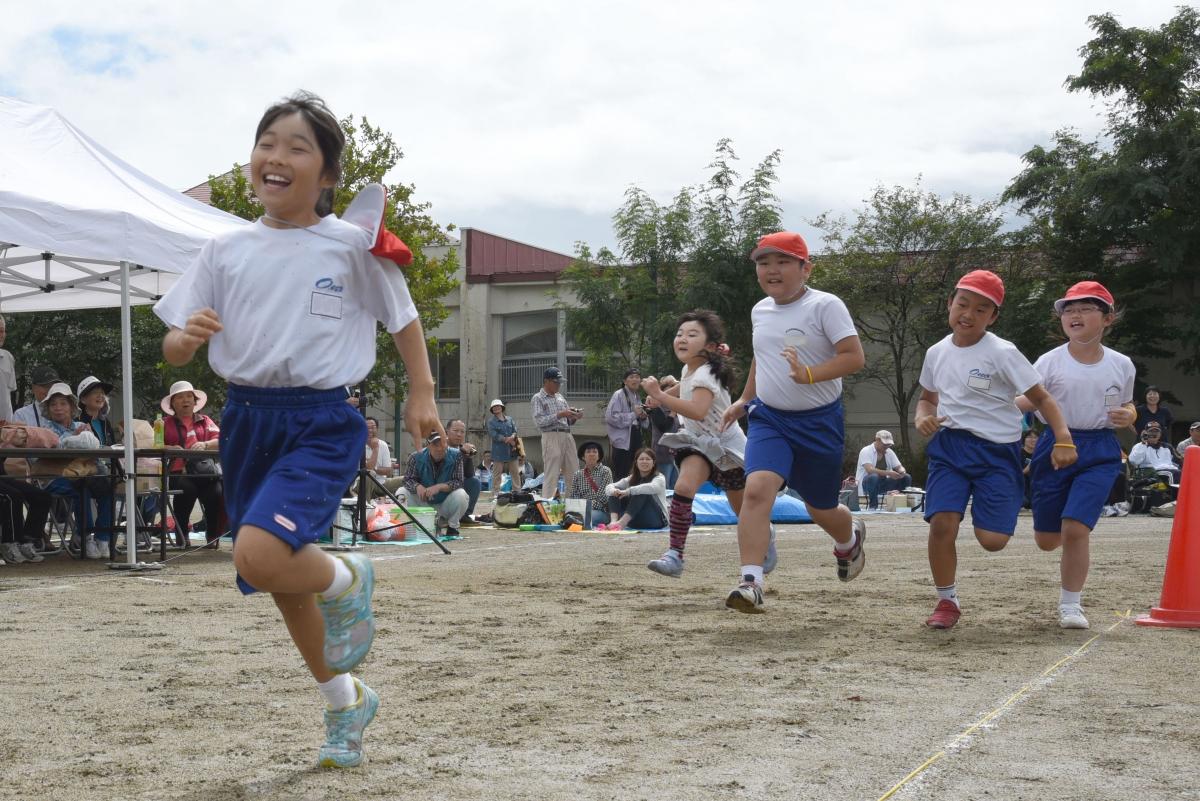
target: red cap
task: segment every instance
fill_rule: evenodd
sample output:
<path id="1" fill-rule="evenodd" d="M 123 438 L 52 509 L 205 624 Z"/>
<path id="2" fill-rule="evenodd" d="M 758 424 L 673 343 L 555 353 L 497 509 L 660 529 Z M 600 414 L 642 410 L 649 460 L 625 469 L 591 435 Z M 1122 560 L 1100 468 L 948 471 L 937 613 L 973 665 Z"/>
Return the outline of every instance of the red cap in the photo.
<path id="1" fill-rule="evenodd" d="M 1056 313 L 1061 314 L 1064 307 L 1068 302 L 1085 299 L 1093 299 L 1102 301 L 1111 309 L 1116 305 L 1111 293 L 1099 282 L 1091 281 L 1084 281 L 1075 284 L 1068 289 L 1063 297 L 1055 301 L 1054 308 Z"/>
<path id="2" fill-rule="evenodd" d="M 980 295 L 991 301 L 998 307 L 1002 306 L 1005 294 L 1005 289 L 1002 279 L 993 272 L 986 270 L 975 270 L 966 274 L 958 281 L 956 288 L 970 291 Z"/>
<path id="3" fill-rule="evenodd" d="M 759 256 L 773 252 L 781 253 L 805 262 L 809 261 L 809 251 L 805 240 L 798 233 L 782 231 L 766 235 L 759 240 L 756 247 L 750 255 L 751 261 L 756 261 Z"/>

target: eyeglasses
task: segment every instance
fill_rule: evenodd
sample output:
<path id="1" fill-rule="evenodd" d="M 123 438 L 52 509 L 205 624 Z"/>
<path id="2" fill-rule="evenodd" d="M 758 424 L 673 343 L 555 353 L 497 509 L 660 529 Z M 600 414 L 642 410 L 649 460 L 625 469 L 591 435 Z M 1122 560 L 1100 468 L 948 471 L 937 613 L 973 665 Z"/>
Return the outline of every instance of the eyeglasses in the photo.
<path id="1" fill-rule="evenodd" d="M 1061 313 L 1062 317 L 1073 314 L 1083 315 L 1094 312 L 1103 312 L 1102 308 L 1089 304 L 1076 305 L 1065 307 Z"/>

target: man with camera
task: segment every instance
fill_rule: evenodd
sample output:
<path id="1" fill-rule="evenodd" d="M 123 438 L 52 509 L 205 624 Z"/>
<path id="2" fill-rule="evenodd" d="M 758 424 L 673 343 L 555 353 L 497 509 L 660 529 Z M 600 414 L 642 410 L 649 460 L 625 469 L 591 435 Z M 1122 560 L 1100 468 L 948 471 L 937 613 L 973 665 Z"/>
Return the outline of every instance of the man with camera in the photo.
<path id="1" fill-rule="evenodd" d="M 1136 468 L 1149 468 L 1168 478 L 1170 484 L 1178 484 L 1180 471 L 1176 463 L 1174 450 L 1163 442 L 1163 431 L 1157 421 L 1150 421 L 1143 430 L 1140 442 L 1133 447 L 1128 458 L 1129 464 Z"/>
<path id="2" fill-rule="evenodd" d="M 630 368 L 624 373 L 622 386 L 614 392 L 606 408 L 604 417 L 612 452 L 611 468 L 614 479 L 618 480 L 629 475 L 632 467 L 634 454 L 644 445 L 643 429 L 649 428 L 649 418 L 638 392 L 641 380 L 640 371 L 636 368 Z"/>
<path id="3" fill-rule="evenodd" d="M 541 432 L 541 438 L 544 478 L 541 495 L 546 498 L 552 498 L 559 494 L 558 481 L 560 476 L 571 477 L 578 468 L 577 448 L 570 427 L 584 416 L 582 409 L 570 407 L 559 390 L 566 379 L 558 367 L 549 367 L 544 372 L 543 388 L 531 398 L 531 409 L 534 422 Z"/>

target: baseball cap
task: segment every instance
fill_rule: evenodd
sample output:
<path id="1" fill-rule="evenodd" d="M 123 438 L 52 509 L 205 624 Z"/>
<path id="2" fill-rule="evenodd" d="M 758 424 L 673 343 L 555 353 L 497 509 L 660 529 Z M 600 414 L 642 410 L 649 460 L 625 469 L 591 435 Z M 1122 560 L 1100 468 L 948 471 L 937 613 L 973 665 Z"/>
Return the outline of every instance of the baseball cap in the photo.
<path id="1" fill-rule="evenodd" d="M 641 375 L 640 369 L 636 367 L 631 367 L 624 371 L 623 380 L 627 378 L 632 375 Z"/>
<path id="2" fill-rule="evenodd" d="M 1195 430 L 1199 428 L 1200 428 L 1200 421 L 1196 421 L 1191 424 L 1188 431 Z"/>
<path id="3" fill-rule="evenodd" d="M 561 383 L 565 383 L 565 378 L 561 370 L 556 367 L 550 367 L 545 370 L 543 376 L 544 380 L 552 380 Z"/>
<path id="4" fill-rule="evenodd" d="M 751 261 L 756 261 L 760 256 L 774 252 L 793 257 L 805 262 L 809 261 L 809 252 L 807 244 L 800 234 L 792 232 L 783 231 L 766 235 L 759 240 L 755 248 L 750 255 Z"/>
<path id="5" fill-rule="evenodd" d="M 48 366 L 36 366 L 31 372 L 31 384 L 38 385 L 52 385 L 60 380 L 55 369 Z"/>
<path id="6" fill-rule="evenodd" d="M 1004 284 L 1001 278 L 993 272 L 986 270 L 974 270 L 964 275 L 958 282 L 955 288 L 970 291 L 980 295 L 991 301 L 998 307 L 1002 306 L 1005 294 Z"/>
<path id="7" fill-rule="evenodd" d="M 1116 305 L 1111 293 L 1101 284 L 1095 281 L 1083 281 L 1075 284 L 1068 289 L 1063 297 L 1054 302 L 1055 313 L 1061 314 L 1064 306 L 1069 302 L 1078 300 L 1089 299 L 1099 300 L 1106 304 L 1110 309 Z"/>
<path id="8" fill-rule="evenodd" d="M 880 430 L 875 433 L 875 438 L 887 445 L 891 445 L 894 444 L 893 434 L 886 430 Z"/>
<path id="9" fill-rule="evenodd" d="M 432 444 L 438 442 L 442 440 L 442 436 L 439 432 L 435 431 L 428 436 L 425 440 L 426 445 Z"/>

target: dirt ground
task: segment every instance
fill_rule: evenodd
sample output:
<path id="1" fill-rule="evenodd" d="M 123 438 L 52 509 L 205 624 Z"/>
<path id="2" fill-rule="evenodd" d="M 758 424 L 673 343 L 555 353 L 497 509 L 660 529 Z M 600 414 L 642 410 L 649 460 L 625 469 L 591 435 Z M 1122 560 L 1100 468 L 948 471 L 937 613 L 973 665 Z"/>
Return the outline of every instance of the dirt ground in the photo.
<path id="1" fill-rule="evenodd" d="M 643 566 L 665 548 L 665 534 L 530 533 L 470 528 L 448 558 L 429 545 L 409 548 L 376 545 L 378 640 L 359 673 L 382 697 L 381 712 L 367 733 L 368 763 L 357 771 L 329 772 L 313 767 L 322 736 L 320 700 L 267 597 L 241 598 L 232 584 L 231 553 L 200 551 L 157 573 L 129 575 L 59 557 L 41 564 L 0 568 L 0 594 L 6 611 L 0 634 L 6 680 L 0 696 L 0 798 L 100 801 L 104 799 L 878 799 L 933 757 L 935 761 L 889 797 L 900 799 L 1200 799 L 1199 631 L 1145 629 L 1120 615 L 1144 613 L 1159 597 L 1171 520 L 1144 518 L 1103 519 L 1093 537 L 1093 570 L 1084 599 L 1092 631 L 1062 631 L 1056 625 L 1058 559 L 1035 550 L 1027 515 L 1008 550 L 985 554 L 965 529 L 959 541 L 963 621 L 950 633 L 921 626 L 934 601 L 925 555 L 925 525 L 908 515 L 870 515 L 867 571 L 850 585 L 837 582 L 828 538 L 813 526 L 788 526 L 781 531 L 781 566 L 771 578 L 765 616 L 741 615 L 722 606 L 737 573 L 734 530 L 722 526 L 693 533 L 682 580 L 660 578 Z M 959 737 L 991 712 L 987 723 Z"/>

